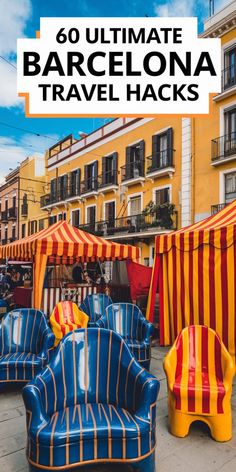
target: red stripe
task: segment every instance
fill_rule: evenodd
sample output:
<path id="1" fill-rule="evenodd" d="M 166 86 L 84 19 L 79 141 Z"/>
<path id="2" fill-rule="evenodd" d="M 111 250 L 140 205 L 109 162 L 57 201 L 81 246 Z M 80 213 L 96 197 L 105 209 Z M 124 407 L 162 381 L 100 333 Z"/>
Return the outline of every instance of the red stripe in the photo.
<path id="1" fill-rule="evenodd" d="M 179 382 L 174 384 L 173 392 L 174 392 L 176 400 L 176 409 L 181 409 L 181 402 L 180 389 L 182 377 L 182 373 L 183 353 L 183 336 L 180 334 L 178 337 L 176 344 L 177 360 L 176 370 L 175 375 L 175 379 Z"/>
<path id="2" fill-rule="evenodd" d="M 193 251 L 190 251 L 189 254 L 189 302 L 190 320 L 190 325 L 193 325 L 194 323 L 194 315 L 193 292 L 193 282 L 194 284 L 193 277 Z"/>
<path id="3" fill-rule="evenodd" d="M 215 276 L 214 272 L 215 264 L 215 258 L 214 237 L 214 230 L 212 230 L 210 234 L 209 256 L 209 294 L 210 316 L 210 327 L 215 330 L 216 326 L 216 315 L 215 296 Z"/>
<path id="4" fill-rule="evenodd" d="M 189 336 L 189 364 L 188 385 L 188 411 L 193 412 L 195 412 L 195 385 L 196 363 L 196 343 L 195 328 L 194 326 L 190 326 L 188 330 Z"/>
<path id="5" fill-rule="evenodd" d="M 223 401 L 225 394 L 225 388 L 223 382 L 223 376 L 221 360 L 221 345 L 220 340 L 217 335 L 216 337 L 215 335 L 215 371 L 217 383 L 218 392 L 217 399 L 217 412 L 219 413 L 223 413 Z"/>
<path id="6" fill-rule="evenodd" d="M 210 413 L 210 385 L 209 381 L 208 352 L 208 328 L 204 326 L 202 328 L 202 345 L 201 343 L 202 351 L 202 412 L 205 413 Z"/>
<path id="7" fill-rule="evenodd" d="M 173 314 L 174 334 L 174 339 L 176 338 L 179 333 L 177 331 L 177 315 L 178 317 L 177 310 L 177 281 L 176 277 L 180 275 L 176 273 L 176 247 L 173 247 L 172 251 L 173 257 L 173 293 L 172 297 L 173 309 Z"/>
<path id="8" fill-rule="evenodd" d="M 203 276 L 203 253 L 204 249 L 203 242 L 204 233 L 200 231 L 199 236 L 199 240 L 198 257 L 198 304 L 199 320 L 199 324 L 202 325 L 204 324 L 204 297 Z"/>
<path id="9" fill-rule="evenodd" d="M 185 319 L 185 286 L 184 267 L 184 238 L 182 237 L 180 237 L 180 291 L 181 311 L 181 315 L 182 325 L 182 329 L 186 326 Z M 178 276 L 178 274 L 175 275 Z"/>
<path id="10" fill-rule="evenodd" d="M 222 339 L 226 347 L 228 347 L 228 283 L 227 260 L 227 249 L 221 249 L 221 275 L 222 297 Z M 227 229 L 222 227 L 221 232 L 221 245 L 225 246 L 227 238 Z"/>

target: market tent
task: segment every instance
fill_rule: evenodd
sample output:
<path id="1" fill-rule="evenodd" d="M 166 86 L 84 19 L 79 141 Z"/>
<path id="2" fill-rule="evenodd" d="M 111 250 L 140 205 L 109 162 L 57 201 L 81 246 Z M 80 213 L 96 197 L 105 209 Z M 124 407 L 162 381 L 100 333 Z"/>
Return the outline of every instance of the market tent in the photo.
<path id="1" fill-rule="evenodd" d="M 191 226 L 169 234 L 156 237 L 155 246 L 155 257 L 152 280 L 149 295 L 147 317 L 152 321 L 153 313 L 153 300 L 159 284 L 160 306 L 160 343 L 166 345 L 172 344 L 178 334 L 185 326 L 193 324 L 206 325 L 216 330 L 231 354 L 236 359 L 236 200 L 218 213 L 206 219 Z"/>
<path id="2" fill-rule="evenodd" d="M 129 245 L 115 243 L 96 236 L 92 235 L 74 227 L 64 221 L 56 223 L 48 228 L 28 237 L 0 247 L 0 259 L 7 259 L 25 261 L 32 261 L 34 269 L 34 287 L 33 294 L 34 308 L 40 309 L 41 305 L 44 277 L 47 263 L 54 264 L 72 264 L 78 261 L 83 262 L 101 260 L 99 261 L 112 260 L 138 260 L 139 256 L 139 248 Z"/>

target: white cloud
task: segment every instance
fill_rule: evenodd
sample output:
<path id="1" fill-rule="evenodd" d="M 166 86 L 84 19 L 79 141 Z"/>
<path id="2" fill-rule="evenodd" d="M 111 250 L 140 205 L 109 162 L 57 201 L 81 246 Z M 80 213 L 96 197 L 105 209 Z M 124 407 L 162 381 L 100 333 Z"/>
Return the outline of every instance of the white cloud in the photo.
<path id="1" fill-rule="evenodd" d="M 30 17 L 31 11 L 31 0 L 0 0 L 0 15 L 1 19 L 0 42 L 0 54 L 10 56 L 16 52 L 16 42 L 17 38 L 24 36 L 25 27 L 27 22 Z"/>
<path id="2" fill-rule="evenodd" d="M 154 6 L 154 10 L 157 16 L 163 17 L 167 16 L 172 17 L 178 17 L 197 16 L 197 15 L 201 9 L 203 16 L 207 16 L 209 10 L 208 3 L 204 0 L 170 0 L 163 3 L 155 2 Z M 215 11 L 217 11 L 224 7 L 226 4 L 230 3 L 230 0 L 216 0 L 215 5 Z"/>
<path id="3" fill-rule="evenodd" d="M 16 39 L 25 36 L 25 28 L 31 14 L 31 0 L 0 0 L 0 16 L 1 20 L 0 39 L 0 55 L 1 55 L 11 62 L 15 64 L 16 44 Z M 16 70 L 8 64 L 0 59 L 0 75 L 1 79 L 0 86 L 0 107 L 13 107 L 20 106 L 24 104 L 23 100 L 17 96 L 16 79 Z"/>
<path id="4" fill-rule="evenodd" d="M 24 134 L 20 139 L 2 136 L 0 136 L 0 160 L 1 164 L 0 175 L 0 182 L 2 181 L 9 171 L 10 168 L 16 168 L 19 163 L 31 155 L 44 155 L 46 149 L 48 149 L 53 143 L 53 141 L 56 142 L 60 139 L 60 135 L 50 135 L 50 136 L 53 140 L 44 137 L 31 135 L 32 134 Z"/>

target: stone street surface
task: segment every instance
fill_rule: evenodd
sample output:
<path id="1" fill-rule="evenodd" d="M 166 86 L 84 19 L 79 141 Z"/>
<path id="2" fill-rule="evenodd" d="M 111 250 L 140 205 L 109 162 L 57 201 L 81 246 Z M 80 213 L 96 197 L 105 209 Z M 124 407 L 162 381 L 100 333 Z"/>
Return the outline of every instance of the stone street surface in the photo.
<path id="1" fill-rule="evenodd" d="M 183 439 L 176 438 L 170 434 L 168 429 L 167 392 L 165 375 L 162 366 L 163 358 L 168 349 L 155 346 L 152 350 L 152 357 L 151 372 L 159 379 L 161 386 L 158 400 L 157 423 L 156 472 L 236 472 L 236 378 L 235 378 L 232 398 L 233 420 L 233 439 L 227 443 L 218 443 L 211 439 L 208 429 L 201 422 L 192 426 L 189 436 Z M 0 470 L 6 472 L 24 472 L 28 471 L 27 461 L 25 455 L 26 433 L 25 420 L 25 412 L 20 389 L 16 391 L 10 390 L 0 393 Z M 110 466 L 80 467 L 80 472 L 120 472 L 122 467 L 111 465 Z M 123 472 L 132 471 L 131 467 L 126 468 L 122 465 Z"/>

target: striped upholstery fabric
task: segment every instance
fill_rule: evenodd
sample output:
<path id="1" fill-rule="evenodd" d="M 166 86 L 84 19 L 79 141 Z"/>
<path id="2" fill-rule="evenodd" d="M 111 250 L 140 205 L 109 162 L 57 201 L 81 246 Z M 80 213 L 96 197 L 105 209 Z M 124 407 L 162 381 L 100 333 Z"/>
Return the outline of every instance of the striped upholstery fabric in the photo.
<path id="1" fill-rule="evenodd" d="M 8 313 L 2 318 L 0 326 L 0 381 L 2 386 L 7 382 L 26 382 L 32 379 L 36 374 L 40 372 L 47 363 L 49 359 L 49 351 L 53 346 L 55 337 L 48 326 L 45 315 L 40 311 L 32 309 L 19 309 Z"/>
<path id="2" fill-rule="evenodd" d="M 135 305 L 130 303 L 117 303 L 109 306 L 106 310 L 106 314 L 101 317 L 97 322 L 97 326 L 112 330 L 121 335 L 124 340 L 125 340 L 136 359 L 141 365 L 147 369 L 150 369 L 151 351 L 151 337 L 154 331 L 154 328 L 152 324 L 147 322 L 139 308 Z"/>
<path id="3" fill-rule="evenodd" d="M 190 416 L 188 422 L 194 421 L 196 419 L 194 415 L 200 416 L 203 421 L 206 416 L 213 417 L 219 415 L 223 418 L 225 413 L 227 415 L 231 413 L 230 400 L 232 385 L 232 379 L 235 373 L 234 364 L 232 359 L 219 337 L 213 330 L 205 326 L 194 325 L 186 328 L 180 333 L 164 362 L 164 366 L 167 376 L 169 390 L 170 406 L 173 410 Z"/>
<path id="4" fill-rule="evenodd" d="M 105 314 L 106 309 L 112 302 L 111 298 L 105 294 L 99 293 L 98 294 L 94 294 L 88 295 L 86 297 L 80 306 L 80 309 L 84 312 L 89 316 L 89 322 L 88 326 L 91 327 L 95 327 L 98 320 L 101 316 Z"/>
<path id="5" fill-rule="evenodd" d="M 60 301 L 55 307 L 50 318 L 50 322 L 51 326 L 56 338 L 56 344 L 58 344 L 59 340 L 63 338 L 67 333 L 73 330 L 81 328 L 86 328 L 88 323 L 88 317 L 85 313 L 81 311 L 75 303 L 71 301 Z"/>
<path id="6" fill-rule="evenodd" d="M 27 454 L 30 464 L 39 469 L 54 470 L 69 469 L 78 465 L 111 461 L 137 461 L 141 466 L 140 470 L 154 472 L 153 454 L 155 446 L 155 434 L 156 402 L 160 383 L 136 362 L 122 338 L 114 332 L 102 329 L 92 328 L 88 330 L 78 330 L 67 334 L 61 342 L 50 364 L 22 391 L 28 419 L 28 447 Z M 142 465 L 152 455 L 152 467 L 142 469 Z"/>

